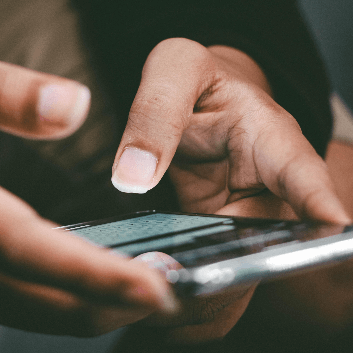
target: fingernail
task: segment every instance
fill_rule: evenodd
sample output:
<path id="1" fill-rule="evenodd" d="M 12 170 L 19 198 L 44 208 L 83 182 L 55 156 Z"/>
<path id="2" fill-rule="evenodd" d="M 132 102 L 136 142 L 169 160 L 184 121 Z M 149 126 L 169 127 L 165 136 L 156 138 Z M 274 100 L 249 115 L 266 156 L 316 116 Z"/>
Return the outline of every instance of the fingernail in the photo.
<path id="1" fill-rule="evenodd" d="M 89 89 L 85 86 L 81 85 L 57 85 L 53 84 L 51 85 L 47 85 L 41 88 L 39 92 L 39 98 L 37 108 L 37 112 L 39 116 L 40 120 L 52 122 L 57 123 L 55 122 L 76 123 L 82 121 L 89 109 L 91 96 Z"/>
<path id="2" fill-rule="evenodd" d="M 155 174 L 157 163 L 157 158 L 149 152 L 136 148 L 126 148 L 122 154 L 113 173 L 112 180 L 114 187 L 123 192 L 130 193 L 137 193 L 142 194 L 147 192 Z"/>

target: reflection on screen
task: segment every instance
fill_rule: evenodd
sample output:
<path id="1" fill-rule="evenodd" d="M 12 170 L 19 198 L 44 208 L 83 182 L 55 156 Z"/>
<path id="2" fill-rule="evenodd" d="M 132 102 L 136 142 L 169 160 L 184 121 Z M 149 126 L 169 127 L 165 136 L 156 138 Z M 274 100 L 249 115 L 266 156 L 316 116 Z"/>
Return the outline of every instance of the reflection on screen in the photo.
<path id="1" fill-rule="evenodd" d="M 219 224 L 223 224 L 227 221 L 232 222 L 231 218 L 227 219 L 215 217 L 209 217 L 186 215 L 181 215 L 156 213 L 148 215 L 99 225 L 77 229 L 74 232 L 92 241 L 108 247 L 120 245 L 140 240 L 152 238 L 163 235 L 173 233 L 180 233 L 189 230 L 202 227 Z"/>
<path id="2" fill-rule="evenodd" d="M 192 215 L 154 213 L 146 215 L 114 222 L 96 225 L 86 225 L 73 230 L 77 235 L 82 236 L 95 243 L 118 250 L 132 256 L 151 251 L 160 251 L 171 255 L 184 266 L 197 266 L 227 259 L 261 252 L 293 242 L 303 241 L 326 237 L 334 234 L 338 234 L 344 229 L 340 226 L 325 225 L 317 226 L 313 224 L 284 221 L 278 221 L 226 218 Z"/>

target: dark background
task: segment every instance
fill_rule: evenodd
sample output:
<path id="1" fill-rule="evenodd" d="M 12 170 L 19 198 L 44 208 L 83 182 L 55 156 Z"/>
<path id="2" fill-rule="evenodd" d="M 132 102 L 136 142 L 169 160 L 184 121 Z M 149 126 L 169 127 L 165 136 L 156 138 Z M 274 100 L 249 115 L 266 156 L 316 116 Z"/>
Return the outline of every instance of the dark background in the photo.
<path id="1" fill-rule="evenodd" d="M 348 106 L 353 109 L 353 0 L 297 0 L 301 7 L 304 15 L 307 20 L 321 52 L 324 58 L 334 90 L 339 93 Z"/>
<path id="2" fill-rule="evenodd" d="M 333 89 L 338 92 L 353 111 L 353 0 L 298 0 L 301 7 L 319 47 L 327 66 L 329 75 L 333 84 Z M 93 353 L 100 352 L 105 353 L 107 349 L 114 341 L 119 332 L 113 333 L 94 339 L 78 339 L 67 337 L 56 337 L 37 334 L 27 334 L 17 330 L 0 328 L 0 347 L 1 353 L 67 353 L 76 352 Z"/>

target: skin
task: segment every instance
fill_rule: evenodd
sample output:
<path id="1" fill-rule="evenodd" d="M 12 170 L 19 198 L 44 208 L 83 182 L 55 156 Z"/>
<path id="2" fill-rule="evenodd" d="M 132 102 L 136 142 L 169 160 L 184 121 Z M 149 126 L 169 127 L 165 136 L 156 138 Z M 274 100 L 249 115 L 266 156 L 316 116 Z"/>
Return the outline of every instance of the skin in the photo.
<path id="1" fill-rule="evenodd" d="M 274 282 L 263 287 L 263 300 L 267 305 L 268 312 L 275 313 L 295 322 L 298 322 L 311 330 L 316 329 L 317 333 L 324 339 L 337 335 L 352 325 L 353 313 L 353 261 L 349 260 L 325 269 L 311 271 L 305 274 Z M 353 186 L 351 177 L 352 173 L 353 145 L 340 141 L 330 141 L 325 159 L 340 199 L 351 217 L 353 213 L 353 208 L 351 192 Z"/>
<path id="2" fill-rule="evenodd" d="M 120 158 L 125 148 L 132 147 L 152 153 L 158 161 L 150 188 L 156 185 L 168 169 L 176 188 L 182 208 L 186 211 L 251 216 L 292 218 L 298 216 L 345 224 L 351 223 L 336 195 L 324 163 L 304 137 L 295 119 L 273 101 L 269 84 L 259 66 L 245 54 L 235 49 L 220 46 L 208 48 L 187 39 L 171 39 L 160 43 L 147 58 L 143 71 L 142 78 L 113 167 L 114 174 L 119 165 Z M 169 339 L 188 343 L 221 338 L 234 326 L 244 311 L 254 291 L 253 287 L 241 293 L 234 292 L 184 303 L 178 307 L 166 282 L 158 271 L 139 261 L 134 261 L 111 254 L 108 250 L 95 247 L 62 231 L 52 229 L 55 225 L 39 216 L 25 203 L 5 190 L 0 188 L 0 299 L 3 304 L 0 310 L 0 324 L 44 333 L 89 336 L 100 334 L 143 319 L 149 324 L 170 326 Z M 46 119 L 41 119 L 36 109 L 39 89 L 49 84 L 61 85 L 70 91 L 70 97 L 76 97 L 79 87 L 75 82 L 1 63 L 0 71 L 6 80 L 0 80 L 0 126 L 5 131 L 29 138 L 60 138 L 73 132 L 83 123 L 86 113 L 76 120 L 66 118 L 69 110 L 62 109 Z M 202 308 L 197 317 L 184 315 L 186 311 L 198 306 Z"/>
<path id="3" fill-rule="evenodd" d="M 349 219 L 338 200 L 328 174 L 326 165 L 302 134 L 296 120 L 272 99 L 270 86 L 260 67 L 248 56 L 237 50 L 221 46 L 206 48 L 197 43 L 183 39 L 170 39 L 159 44 L 150 54 L 143 69 L 141 84 L 131 109 L 129 119 L 116 158 L 113 170 L 118 168 L 119 158 L 126 148 L 137 148 L 152 153 L 158 160 L 157 168 L 150 188 L 156 185 L 167 169 L 176 188 L 182 209 L 186 211 L 259 217 L 286 218 L 304 217 L 339 223 L 350 223 Z M 218 307 L 211 298 L 202 298 L 193 303 L 183 303 L 185 310 L 167 321 L 157 314 L 144 321 L 171 325 L 170 340 L 189 343 L 222 338 L 234 325 L 242 315 L 254 291 L 253 287 L 238 296 L 236 292 L 216 296 Z M 196 310 L 193 318 L 185 317 L 191 306 L 195 308 L 204 307 L 204 322 L 200 322 L 200 313 Z"/>
<path id="4" fill-rule="evenodd" d="M 0 323 L 12 327 L 44 333 L 83 336 L 92 336 L 104 333 L 143 318 L 152 312 L 160 310 L 168 312 L 173 309 L 170 304 L 171 300 L 167 284 L 159 274 L 142 263 L 131 263 L 129 259 L 114 255 L 107 250 L 99 248 L 59 230 L 53 230 L 57 225 L 43 219 L 27 204 L 4 189 L 0 188 L 0 302 Z M 0 88 L 0 124 L 3 130 L 22 136 L 33 138 L 60 138 L 74 132 L 83 122 L 88 110 L 82 113 L 80 121 L 69 119 L 68 115 L 72 109 L 81 86 L 74 82 L 57 77 L 32 71 L 4 63 L 0 63 L 0 72 L 3 78 Z M 60 85 L 68 91 L 64 98 L 72 97 L 72 101 L 57 102 L 49 119 L 43 119 L 38 114 L 37 104 L 40 90 L 49 85 Z"/>

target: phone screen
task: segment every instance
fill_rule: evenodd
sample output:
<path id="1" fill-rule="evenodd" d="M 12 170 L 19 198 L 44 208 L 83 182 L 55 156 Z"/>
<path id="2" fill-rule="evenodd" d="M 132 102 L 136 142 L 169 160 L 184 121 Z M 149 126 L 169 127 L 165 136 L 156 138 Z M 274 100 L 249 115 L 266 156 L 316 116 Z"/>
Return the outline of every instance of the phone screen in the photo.
<path id="1" fill-rule="evenodd" d="M 67 227 L 67 229 L 97 244 L 117 250 L 131 256 L 136 256 L 142 253 L 152 251 L 160 251 L 171 255 L 185 267 L 191 267 L 205 265 L 219 261 L 241 257 L 286 245 L 294 244 L 341 233 L 344 227 L 333 225 L 321 225 L 291 221 L 240 218 L 208 215 L 182 214 L 151 212 L 145 212 L 123 217 L 122 219 L 91 222 Z M 346 227 L 346 230 L 352 230 L 352 227 Z"/>

